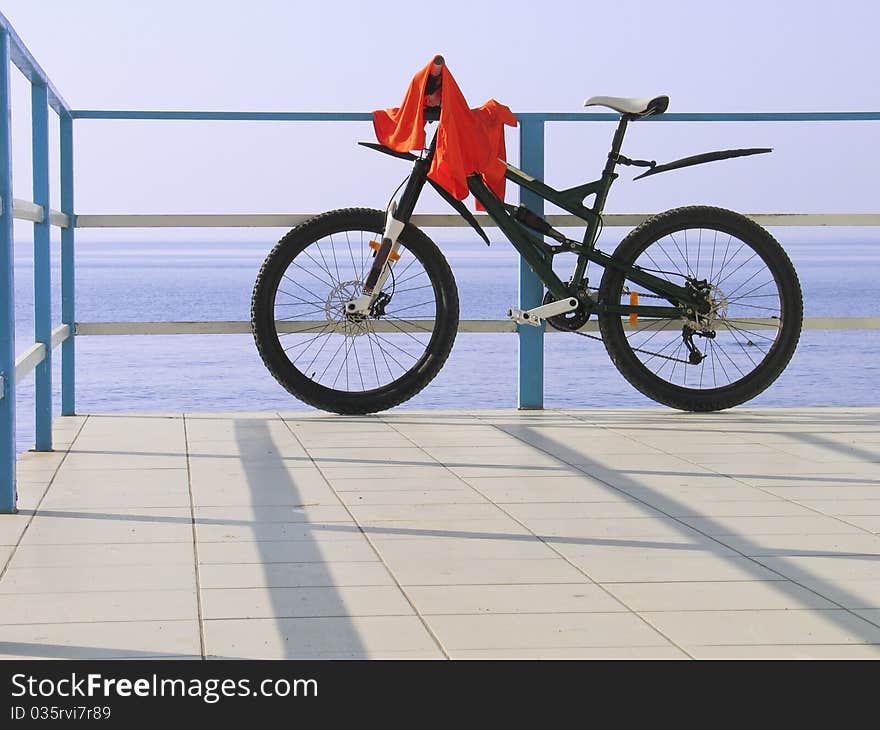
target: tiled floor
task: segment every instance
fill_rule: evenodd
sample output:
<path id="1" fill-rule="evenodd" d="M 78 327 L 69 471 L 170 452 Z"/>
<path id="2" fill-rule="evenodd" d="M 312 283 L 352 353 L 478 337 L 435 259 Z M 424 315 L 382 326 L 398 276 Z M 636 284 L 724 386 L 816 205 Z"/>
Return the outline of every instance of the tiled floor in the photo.
<path id="1" fill-rule="evenodd" d="M 635 409 L 528 412 L 394 412 L 356 419 L 315 413 L 110 415 L 60 418 L 55 425 L 55 453 L 28 453 L 19 462 L 20 513 L 0 517 L 0 657 L 45 658 L 498 658 L 880 657 L 880 409 L 742 409 L 700 416 L 657 409 Z"/>

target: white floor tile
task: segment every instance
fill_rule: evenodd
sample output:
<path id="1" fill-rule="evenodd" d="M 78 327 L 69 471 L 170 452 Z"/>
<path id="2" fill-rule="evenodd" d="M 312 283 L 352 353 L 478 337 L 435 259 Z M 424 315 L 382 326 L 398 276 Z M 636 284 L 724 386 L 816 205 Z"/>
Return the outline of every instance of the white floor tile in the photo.
<path id="1" fill-rule="evenodd" d="M 783 580 L 769 581 L 724 581 L 629 583 L 606 583 L 607 590 L 636 612 L 655 611 L 790 609 L 837 608 L 833 603 L 802 586 Z"/>
<path id="2" fill-rule="evenodd" d="M 880 628 L 845 610 L 718 610 L 714 611 L 642 612 L 642 616 L 671 639 L 682 646 L 770 645 L 849 644 L 880 644 Z"/>
<path id="3" fill-rule="evenodd" d="M 181 621 L 159 621 L 68 623 L 17 625 L 0 624 L 0 658 L 67 659 L 143 659 L 166 658 L 171 659 L 198 658 L 200 654 L 198 622 L 194 619 Z"/>
<path id="4" fill-rule="evenodd" d="M 574 613 L 627 611 L 625 607 L 600 586 L 585 581 L 581 583 L 563 584 L 436 586 L 413 586 L 406 590 L 419 613 L 423 615 L 448 614 L 523 613 Z"/>
<path id="5" fill-rule="evenodd" d="M 250 563 L 331 562 L 374 561 L 378 559 L 374 551 L 363 537 L 362 539 L 320 541 L 315 539 L 301 540 L 246 542 L 235 541 L 200 543 L 199 550 L 200 563 Z"/>
<path id="6" fill-rule="evenodd" d="M 414 616 L 373 616 L 371 617 L 213 620 L 205 622 L 207 649 L 209 656 L 246 659 L 375 658 L 442 658 L 442 654 L 420 620 Z"/>
<path id="7" fill-rule="evenodd" d="M 112 621 L 142 621 L 196 619 L 198 614 L 194 589 L 181 590 L 139 591 L 134 590 L 48 594 L 42 593 L 32 593 L 0 594 L 0 611 L 4 625 L 22 624 L 99 622 Z"/>
<path id="8" fill-rule="evenodd" d="M 18 547 L 10 564 L 10 568 L 68 567 L 74 568 L 96 566 L 187 565 L 193 565 L 193 547 L 191 542 L 142 543 L 84 544 L 23 544 Z"/>
<path id="9" fill-rule="evenodd" d="M 170 564 L 102 565 L 79 564 L 54 567 L 10 567 L 0 581 L 0 594 L 41 593 L 47 594 L 104 591 L 187 590 L 193 591 L 196 583 L 193 556 L 190 548 L 190 561 Z M 54 600 L 47 596 L 46 601 Z"/>
<path id="10" fill-rule="evenodd" d="M 202 589 L 203 615 L 205 619 L 278 618 L 360 616 L 396 616 L 413 615 L 413 609 L 397 586 L 299 586 L 289 587 L 215 589 Z"/>
<path id="11" fill-rule="evenodd" d="M 462 649 L 508 649 L 547 648 L 651 646 L 669 646 L 670 642 L 632 613 L 607 613 L 484 614 L 480 615 L 432 615 L 426 619 L 443 645 L 453 652 Z"/>
<path id="12" fill-rule="evenodd" d="M 329 563 L 289 563 L 201 564 L 200 569 L 200 584 L 203 589 L 228 588 L 263 588 L 313 586 L 386 586 L 395 585 L 392 576 L 381 562 L 333 562 Z"/>

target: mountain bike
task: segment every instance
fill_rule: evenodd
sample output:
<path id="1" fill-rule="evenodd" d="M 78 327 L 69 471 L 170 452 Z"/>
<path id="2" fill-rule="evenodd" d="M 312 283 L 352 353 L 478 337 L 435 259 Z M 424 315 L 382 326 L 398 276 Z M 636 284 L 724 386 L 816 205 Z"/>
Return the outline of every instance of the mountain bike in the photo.
<path id="1" fill-rule="evenodd" d="M 592 97 L 586 104 L 607 106 L 621 114 L 600 179 L 560 191 L 507 163 L 506 179 L 575 215 L 586 224 L 582 240 L 569 238 L 527 207 L 507 204 L 491 191 L 478 173 L 467 177 L 468 189 L 547 288 L 542 305 L 525 311 L 512 306 L 507 314 L 519 327 L 544 326 L 602 340 L 613 363 L 628 382 L 652 400 L 685 411 L 715 411 L 742 404 L 769 388 L 789 363 L 799 339 L 803 317 L 801 287 L 789 257 L 770 233 L 742 214 L 716 207 L 686 206 L 655 214 L 629 233 L 610 255 L 596 247 L 607 197 L 619 164 L 647 167 L 641 177 L 696 164 L 771 151 L 765 148 L 710 152 L 665 164 L 627 158 L 619 152 L 629 123 L 666 111 L 668 96 L 643 99 Z M 320 409 L 343 414 L 362 414 L 389 409 L 413 397 L 432 381 L 447 360 L 457 333 L 459 310 L 457 287 L 449 265 L 435 243 L 409 221 L 426 181 L 487 241 L 488 237 L 465 205 L 427 177 L 437 142 L 436 135 L 428 147 L 417 154 L 397 152 L 374 142 L 360 144 L 414 163 L 401 196 L 384 211 L 359 208 L 334 210 L 313 217 L 287 233 L 269 253 L 257 277 L 252 298 L 252 328 L 257 348 L 270 373 L 295 397 Z M 573 271 L 565 280 L 554 271 L 553 259 L 563 253 L 575 255 Z M 604 270 L 598 287 L 591 286 L 587 274 L 590 262 Z M 596 317 L 601 338 L 582 330 L 592 316 Z M 438 107 L 426 108 L 425 122 L 439 120 Z"/>

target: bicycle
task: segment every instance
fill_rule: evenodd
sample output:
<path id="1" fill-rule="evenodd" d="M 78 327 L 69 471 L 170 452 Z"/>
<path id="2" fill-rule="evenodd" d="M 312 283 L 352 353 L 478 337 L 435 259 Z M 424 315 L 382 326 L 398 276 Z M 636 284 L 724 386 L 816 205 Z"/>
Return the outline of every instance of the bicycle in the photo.
<path id="1" fill-rule="evenodd" d="M 592 97 L 585 105 L 603 105 L 621 114 L 600 179 L 560 191 L 505 162 L 507 179 L 578 217 L 586 224 L 583 240 L 570 239 L 525 206 L 513 206 L 496 197 L 478 173 L 467 177 L 468 189 L 547 288 L 542 305 L 523 312 L 512 306 L 507 314 L 521 327 L 544 325 L 601 340 L 620 374 L 640 392 L 657 402 L 686 411 L 716 411 L 742 404 L 766 390 L 787 367 L 799 340 L 803 314 L 801 287 L 789 257 L 770 233 L 742 214 L 716 207 L 688 206 L 657 213 L 630 232 L 610 255 L 596 248 L 603 212 L 618 164 L 648 167 L 638 178 L 696 164 L 771 151 L 765 148 L 711 152 L 664 164 L 627 158 L 620 153 L 628 123 L 667 111 L 668 96 L 647 99 Z M 314 217 L 288 232 L 266 257 L 254 285 L 251 316 L 256 347 L 269 371 L 293 396 L 320 409 L 343 414 L 362 414 L 386 410 L 411 398 L 431 382 L 447 360 L 457 332 L 459 305 L 456 283 L 445 257 L 429 237 L 409 221 L 426 181 L 489 243 L 488 237 L 465 205 L 427 177 L 437 143 L 436 133 L 430 145 L 418 154 L 397 152 L 377 143 L 359 143 L 414 163 L 402 195 L 384 211 L 359 208 L 333 210 Z M 553 271 L 553 258 L 565 252 L 576 256 L 573 272 L 565 282 Z M 590 286 L 587 272 L 590 262 L 604 269 L 598 288 Z M 595 313 L 601 338 L 580 331 Z M 439 106 L 425 108 L 425 122 L 439 120 Z"/>

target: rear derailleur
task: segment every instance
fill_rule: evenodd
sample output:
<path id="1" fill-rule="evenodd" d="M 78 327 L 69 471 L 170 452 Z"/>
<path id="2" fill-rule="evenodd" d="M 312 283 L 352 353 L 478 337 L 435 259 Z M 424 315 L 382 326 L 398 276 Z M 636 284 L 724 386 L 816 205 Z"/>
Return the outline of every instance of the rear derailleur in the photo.
<path id="1" fill-rule="evenodd" d="M 685 346 L 688 351 L 688 361 L 693 365 L 700 364 L 706 357 L 693 342 L 693 336 L 696 335 L 710 339 L 714 339 L 716 335 L 715 331 L 706 331 L 695 329 L 688 324 L 685 324 L 682 329 L 682 338 Z"/>
<path id="2" fill-rule="evenodd" d="M 706 280 L 697 280 L 693 278 L 687 278 L 686 287 L 691 295 L 698 303 L 695 309 L 687 309 L 687 315 L 682 331 L 682 338 L 688 353 L 688 360 L 693 366 L 701 363 L 706 357 L 693 342 L 694 334 L 711 340 L 717 337 L 713 323 L 716 311 L 720 309 L 713 300 L 713 293 L 714 287 Z"/>

